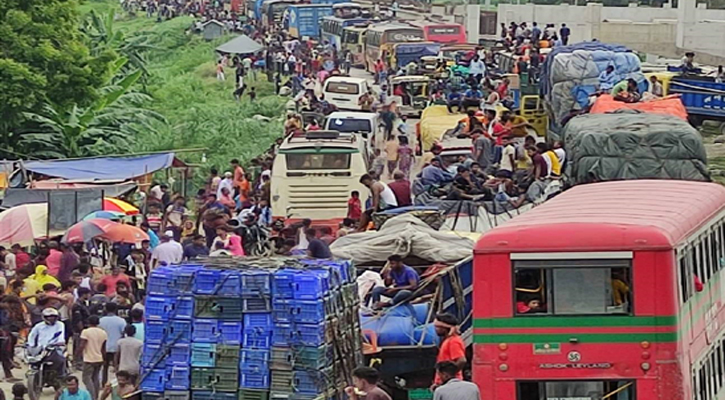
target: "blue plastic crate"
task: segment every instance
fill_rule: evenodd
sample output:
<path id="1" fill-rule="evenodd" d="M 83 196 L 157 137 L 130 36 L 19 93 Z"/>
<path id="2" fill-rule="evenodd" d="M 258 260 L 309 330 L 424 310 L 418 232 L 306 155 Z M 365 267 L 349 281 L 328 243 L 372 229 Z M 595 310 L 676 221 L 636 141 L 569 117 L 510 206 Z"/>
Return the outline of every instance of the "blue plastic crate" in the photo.
<path id="1" fill-rule="evenodd" d="M 211 343 L 218 343 L 220 335 L 219 328 L 219 321 L 215 319 L 195 319 L 192 324 L 192 339 L 194 342 Z"/>
<path id="2" fill-rule="evenodd" d="M 169 323 L 167 321 L 155 320 L 147 320 L 145 323 L 145 342 L 152 344 L 160 344 L 166 340 L 170 329 Z"/>
<path id="3" fill-rule="evenodd" d="M 324 392 L 329 388 L 334 386 L 334 380 L 331 367 L 323 370 L 314 370 L 310 369 L 300 370 L 295 370 L 293 374 L 293 386 L 297 393 L 317 395 Z"/>
<path id="4" fill-rule="evenodd" d="M 285 299 L 273 299 L 273 319 L 275 323 L 291 323 L 293 320 L 293 300 Z"/>
<path id="5" fill-rule="evenodd" d="M 243 298 L 242 301 L 243 313 L 267 313 L 272 312 L 271 301 L 269 297 L 252 297 L 250 298 Z"/>
<path id="6" fill-rule="evenodd" d="M 168 332 L 166 336 L 166 341 L 172 341 L 175 343 L 191 343 L 191 321 L 181 320 L 173 320 L 168 323 Z"/>
<path id="7" fill-rule="evenodd" d="M 263 330 L 258 328 L 245 328 L 243 332 L 242 341 L 242 347 L 247 348 L 267 349 L 271 346 L 272 342 L 272 332 Z"/>
<path id="8" fill-rule="evenodd" d="M 216 392 L 210 391 L 192 391 L 191 400 L 238 400 L 238 394 L 234 393 Z"/>
<path id="9" fill-rule="evenodd" d="M 190 386 L 190 371 L 189 367 L 173 366 L 167 366 L 166 371 L 166 377 L 165 388 L 168 390 L 189 390 Z"/>
<path id="10" fill-rule="evenodd" d="M 237 345 L 241 344 L 242 340 L 243 325 L 241 321 L 219 321 L 218 325 L 219 339 L 218 343 Z"/>
<path id="11" fill-rule="evenodd" d="M 159 344 L 153 344 L 145 343 L 142 354 L 141 364 L 144 368 L 151 369 L 161 369 L 166 367 L 166 362 L 167 358 L 165 350 L 162 350 L 162 346 Z"/>
<path id="12" fill-rule="evenodd" d="M 142 380 L 140 386 L 143 392 L 163 392 L 165 388 L 166 378 L 166 369 L 151 369 L 153 370 L 145 371 L 142 375 Z"/>
<path id="13" fill-rule="evenodd" d="M 164 400 L 164 393 L 160 392 L 144 392 L 146 393 L 142 393 L 142 395 L 141 400 Z"/>
<path id="14" fill-rule="evenodd" d="M 325 302 L 320 299 L 309 301 L 301 300 L 293 300 L 291 306 L 292 321 L 299 323 L 310 323 L 314 324 L 324 322 L 326 317 Z"/>
<path id="15" fill-rule="evenodd" d="M 208 343 L 193 343 L 191 346 L 191 367 L 206 367 L 211 368 L 215 367 L 216 344 Z"/>
<path id="16" fill-rule="evenodd" d="M 176 298 L 176 301 L 172 305 L 172 317 L 176 319 L 192 319 L 194 312 L 194 297 L 190 296 L 182 296 Z"/>
<path id="17" fill-rule="evenodd" d="M 294 297 L 295 276 L 300 272 L 292 269 L 281 269 L 276 271 L 273 277 L 273 297 L 276 299 L 293 299 Z"/>
<path id="18" fill-rule="evenodd" d="M 190 363 L 191 349 L 189 344 L 180 344 L 176 343 L 169 349 L 168 356 L 166 363 L 167 367 L 171 365 L 178 366 L 188 366 Z"/>
<path id="19" fill-rule="evenodd" d="M 146 298 L 145 309 L 145 318 L 148 320 L 156 320 L 167 321 L 170 319 L 173 308 L 173 304 L 175 303 L 176 299 L 172 297 L 154 296 L 149 296 Z"/>
<path id="20" fill-rule="evenodd" d="M 173 267 L 174 274 L 173 289 L 173 295 L 186 294 L 192 294 L 194 285 L 193 284 L 196 274 L 196 273 L 202 269 L 202 265 L 181 265 L 183 266 Z"/>
<path id="21" fill-rule="evenodd" d="M 153 271 L 149 277 L 147 285 L 147 294 L 151 296 L 153 295 L 168 296 L 172 293 L 174 289 L 173 285 L 174 277 L 173 271 L 166 267 L 162 267 Z"/>
<path id="22" fill-rule="evenodd" d="M 326 343 L 326 326 L 323 322 L 322 324 L 276 324 L 272 340 L 273 346 L 308 346 L 317 347 Z"/>
<path id="23" fill-rule="evenodd" d="M 250 389 L 268 389 L 270 386 L 270 373 L 268 369 L 262 370 L 254 368 L 248 369 L 240 370 L 239 379 L 239 384 L 241 388 Z"/>
<path id="24" fill-rule="evenodd" d="M 239 366 L 240 370 L 269 370 L 270 350 L 250 349 L 245 349 L 240 350 L 240 357 Z"/>
<path id="25" fill-rule="evenodd" d="M 259 296 L 268 297 L 271 295 L 271 275 L 269 271 L 261 270 L 250 270 L 241 272 L 241 294 L 246 297 L 261 297 Z"/>
<path id="26" fill-rule="evenodd" d="M 241 295 L 241 280 L 239 272 L 235 271 L 212 269 L 202 269 L 197 272 L 194 281 L 194 293 L 202 295 L 235 296 Z"/>
<path id="27" fill-rule="evenodd" d="M 253 313 L 251 314 L 245 314 L 243 320 L 244 331 L 245 330 L 253 329 L 271 333 L 274 328 L 274 324 L 273 319 L 271 313 Z"/>
<path id="28" fill-rule="evenodd" d="M 329 281 L 328 281 L 330 274 L 328 270 L 317 269 L 313 270 L 308 270 L 303 273 L 294 275 L 294 300 L 315 300 L 326 296 L 330 290 Z"/>

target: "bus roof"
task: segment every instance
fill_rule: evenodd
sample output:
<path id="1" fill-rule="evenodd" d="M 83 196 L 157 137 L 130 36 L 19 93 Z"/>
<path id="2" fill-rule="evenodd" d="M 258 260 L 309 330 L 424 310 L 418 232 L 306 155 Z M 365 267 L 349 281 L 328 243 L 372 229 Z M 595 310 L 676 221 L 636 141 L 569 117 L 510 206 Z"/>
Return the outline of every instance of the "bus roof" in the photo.
<path id="1" fill-rule="evenodd" d="M 725 187 L 713 183 L 667 180 L 631 180 L 588 184 L 578 186 L 484 234 L 473 249 L 475 253 L 620 251 L 672 249 L 725 208 Z"/>
<path id="2" fill-rule="evenodd" d="M 359 146 L 357 142 L 357 138 L 354 134 L 346 133 L 342 133 L 335 131 L 313 131 L 305 134 L 295 134 L 288 136 L 280 146 L 280 152 L 283 153 L 298 149 L 312 149 L 318 151 L 323 148 L 331 148 L 357 150 Z"/>
<path id="3" fill-rule="evenodd" d="M 462 27 L 462 25 L 457 23 L 453 23 L 442 21 L 419 20 L 413 20 L 409 21 L 406 21 L 410 24 L 417 27 L 440 26 L 453 26 Z"/>
<path id="4" fill-rule="evenodd" d="M 367 79 L 363 78 L 356 77 L 340 76 L 331 76 L 325 80 L 326 84 L 328 82 L 337 82 L 346 83 L 359 84 L 363 83 L 367 81 Z"/>
<path id="5" fill-rule="evenodd" d="M 382 23 L 372 24 L 367 28 L 370 30 L 379 31 L 383 32 L 388 30 L 399 29 L 420 29 L 420 28 L 405 23 L 389 22 L 380 22 Z"/>

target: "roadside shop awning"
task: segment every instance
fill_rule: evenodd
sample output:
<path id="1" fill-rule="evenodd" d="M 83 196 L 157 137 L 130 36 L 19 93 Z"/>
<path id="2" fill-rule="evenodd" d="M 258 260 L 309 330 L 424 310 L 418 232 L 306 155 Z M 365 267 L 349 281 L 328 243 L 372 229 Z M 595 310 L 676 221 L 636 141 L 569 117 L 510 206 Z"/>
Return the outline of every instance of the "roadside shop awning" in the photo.
<path id="1" fill-rule="evenodd" d="M 245 35 L 241 35 L 220 46 L 216 48 L 216 51 L 220 53 L 235 54 L 248 54 L 255 53 L 263 49 L 263 46 Z"/>
<path id="2" fill-rule="evenodd" d="M 63 159 L 36 161 L 27 161 L 22 164 L 26 170 L 39 174 L 70 180 L 97 181 L 124 181 L 151 173 L 156 171 L 174 166 L 183 166 L 181 162 L 176 160 L 174 152 L 166 153 L 126 157 L 105 157 L 74 159 L 67 160 Z"/>

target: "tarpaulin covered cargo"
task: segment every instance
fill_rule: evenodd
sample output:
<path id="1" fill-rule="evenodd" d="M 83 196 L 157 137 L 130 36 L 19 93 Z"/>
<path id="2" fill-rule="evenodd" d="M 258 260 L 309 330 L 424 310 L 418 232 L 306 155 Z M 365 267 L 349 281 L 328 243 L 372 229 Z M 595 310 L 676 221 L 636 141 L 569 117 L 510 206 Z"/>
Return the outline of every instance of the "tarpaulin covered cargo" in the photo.
<path id="1" fill-rule="evenodd" d="M 588 114 L 573 118 L 563 130 L 564 146 L 567 150 L 566 175 L 572 184 L 625 179 L 672 179 L 702 181 L 710 181 L 706 163 L 706 152 L 699 132 L 682 119 L 670 116 L 641 113 L 634 111 L 619 111 L 614 113 L 604 114 Z"/>
<path id="2" fill-rule="evenodd" d="M 412 62 L 420 62 L 420 57 L 433 56 L 437 56 L 441 46 L 439 43 L 424 42 L 422 43 L 400 43 L 395 45 L 394 54 L 397 67 L 403 67 Z"/>
<path id="3" fill-rule="evenodd" d="M 598 97 L 596 101 L 590 110 L 591 114 L 602 114 L 624 109 L 636 110 L 652 114 L 658 114 L 675 116 L 687 121 L 688 114 L 681 100 L 679 95 L 668 96 L 664 98 L 658 98 L 647 101 L 643 101 L 635 103 L 626 103 L 615 100 L 611 95 L 605 94 Z"/>
<path id="4" fill-rule="evenodd" d="M 572 45 L 555 48 L 547 57 L 542 69 L 540 91 L 547 101 L 554 126 L 561 126 L 564 118 L 573 110 L 578 110 L 587 106 L 589 97 L 597 91 L 599 82 L 598 77 L 609 65 L 614 66 L 618 81 L 633 78 L 640 84 L 640 90 L 644 91 L 647 87 L 645 78 L 640 69 L 640 62 L 637 56 L 624 46 L 606 44 L 599 42 L 583 42 Z"/>

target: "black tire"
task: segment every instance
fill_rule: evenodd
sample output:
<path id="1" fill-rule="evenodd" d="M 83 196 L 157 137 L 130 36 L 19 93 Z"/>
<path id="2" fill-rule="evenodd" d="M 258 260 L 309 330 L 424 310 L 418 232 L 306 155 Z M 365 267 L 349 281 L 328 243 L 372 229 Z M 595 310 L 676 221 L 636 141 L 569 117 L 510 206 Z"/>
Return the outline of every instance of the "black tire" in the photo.
<path id="1" fill-rule="evenodd" d="M 41 377 L 39 371 L 33 371 L 27 375 L 27 386 L 29 398 L 31 400 L 40 400 L 43 388 L 41 382 Z"/>

